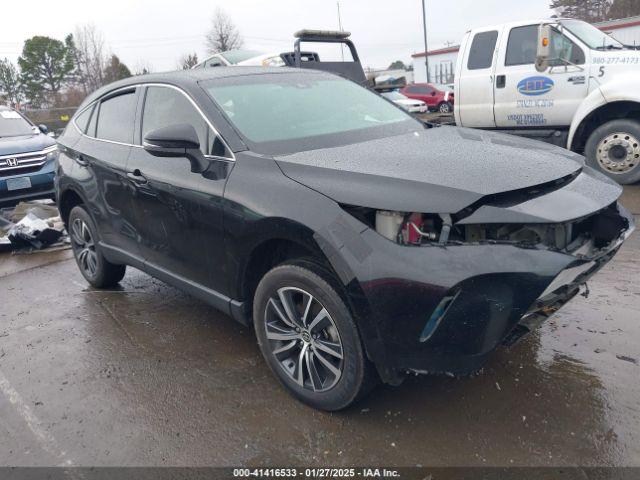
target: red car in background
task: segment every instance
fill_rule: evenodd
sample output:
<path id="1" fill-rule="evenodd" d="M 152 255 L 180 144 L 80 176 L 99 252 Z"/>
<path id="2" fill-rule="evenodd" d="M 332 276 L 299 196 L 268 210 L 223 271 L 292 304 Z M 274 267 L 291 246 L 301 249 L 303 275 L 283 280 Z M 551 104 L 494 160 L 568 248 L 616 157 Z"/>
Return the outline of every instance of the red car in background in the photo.
<path id="1" fill-rule="evenodd" d="M 445 86 L 437 86 L 433 84 L 425 83 L 415 83 L 402 88 L 399 92 L 407 97 L 412 99 L 424 101 L 430 110 L 434 110 L 443 113 L 452 113 L 454 102 L 454 92 Z"/>

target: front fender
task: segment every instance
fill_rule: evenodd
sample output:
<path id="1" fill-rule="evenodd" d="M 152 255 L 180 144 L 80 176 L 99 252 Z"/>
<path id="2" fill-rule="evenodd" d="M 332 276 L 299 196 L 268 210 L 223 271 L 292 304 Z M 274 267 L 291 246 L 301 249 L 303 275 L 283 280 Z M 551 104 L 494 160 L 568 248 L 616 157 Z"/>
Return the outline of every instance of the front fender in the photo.
<path id="1" fill-rule="evenodd" d="M 587 118 L 595 111 L 604 105 L 619 102 L 635 102 L 640 103 L 640 91 L 637 87 L 640 81 L 640 76 L 636 73 L 629 73 L 625 74 L 621 74 L 601 85 L 590 93 L 583 101 L 574 116 L 570 129 L 568 139 L 567 148 L 571 150 L 574 144 L 575 136 L 579 129 Z"/>

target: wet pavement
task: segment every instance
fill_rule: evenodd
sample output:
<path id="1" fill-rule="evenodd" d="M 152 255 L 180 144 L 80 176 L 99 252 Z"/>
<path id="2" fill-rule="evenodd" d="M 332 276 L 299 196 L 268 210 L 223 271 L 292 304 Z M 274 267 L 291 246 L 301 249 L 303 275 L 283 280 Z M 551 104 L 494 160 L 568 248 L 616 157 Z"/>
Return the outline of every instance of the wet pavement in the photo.
<path id="1" fill-rule="evenodd" d="M 470 378 L 410 377 L 400 388 L 379 387 L 368 398 L 348 411 L 331 414 L 315 411 L 296 402 L 281 389 L 262 360 L 252 331 L 200 302 L 131 268 L 118 291 L 96 291 L 87 287 L 68 251 L 26 256 L 0 256 L 0 465 L 172 465 L 176 466 L 287 465 L 491 466 L 640 465 L 640 233 L 632 236 L 616 258 L 591 281 L 589 298 L 577 297 L 541 329 L 513 348 L 499 348 L 482 374 Z"/>

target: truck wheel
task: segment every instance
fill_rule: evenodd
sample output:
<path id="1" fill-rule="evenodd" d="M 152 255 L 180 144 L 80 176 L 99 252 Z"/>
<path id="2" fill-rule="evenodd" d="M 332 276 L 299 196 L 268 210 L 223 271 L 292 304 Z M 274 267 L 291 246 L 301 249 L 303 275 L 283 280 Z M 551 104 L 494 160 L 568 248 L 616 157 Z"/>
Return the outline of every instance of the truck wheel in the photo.
<path id="1" fill-rule="evenodd" d="M 447 114 L 451 113 L 452 109 L 452 105 L 448 102 L 443 102 L 439 104 L 438 109 L 439 113 L 446 114 Z"/>
<path id="2" fill-rule="evenodd" d="M 346 305 L 334 287 L 329 283 L 334 283 L 321 269 L 312 264 L 284 264 L 273 269 L 262 278 L 255 293 L 253 313 L 254 326 L 261 351 L 269 367 L 285 388 L 294 396 L 303 402 L 315 408 L 328 411 L 335 411 L 345 408 L 366 394 L 373 384 L 371 380 L 374 369 L 367 359 L 354 321 Z"/>
<path id="3" fill-rule="evenodd" d="M 630 184 L 640 181 L 640 122 L 632 120 L 613 120 L 602 125 L 593 132 L 586 143 L 585 152 L 588 164 L 621 184 Z"/>

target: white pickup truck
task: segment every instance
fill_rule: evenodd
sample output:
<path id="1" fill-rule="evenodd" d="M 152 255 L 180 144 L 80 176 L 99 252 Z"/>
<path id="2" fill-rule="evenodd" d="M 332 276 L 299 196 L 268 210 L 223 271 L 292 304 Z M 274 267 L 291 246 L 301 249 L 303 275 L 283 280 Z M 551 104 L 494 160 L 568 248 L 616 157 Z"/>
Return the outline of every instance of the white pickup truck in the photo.
<path id="1" fill-rule="evenodd" d="M 640 182 L 640 52 L 634 47 L 624 45 L 587 23 L 572 19 L 553 19 L 511 23 L 476 29 L 467 33 L 462 42 L 457 62 L 455 117 L 458 126 L 500 130 L 556 144 L 586 155 L 588 164 L 622 184 Z"/>

